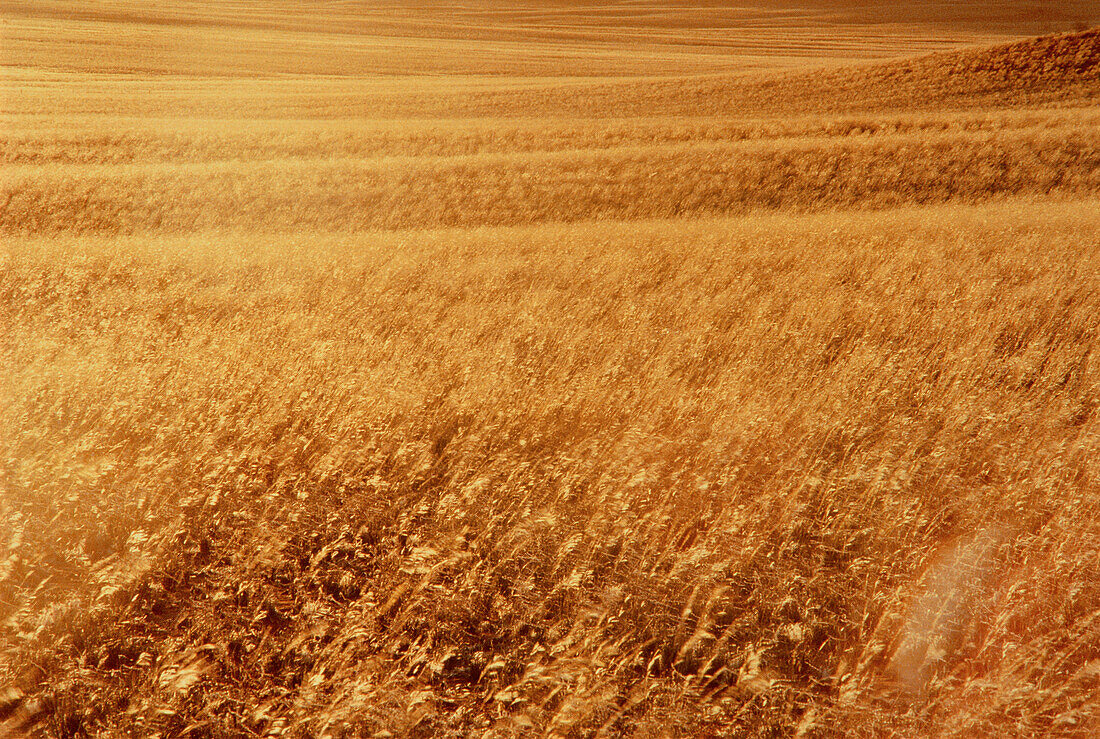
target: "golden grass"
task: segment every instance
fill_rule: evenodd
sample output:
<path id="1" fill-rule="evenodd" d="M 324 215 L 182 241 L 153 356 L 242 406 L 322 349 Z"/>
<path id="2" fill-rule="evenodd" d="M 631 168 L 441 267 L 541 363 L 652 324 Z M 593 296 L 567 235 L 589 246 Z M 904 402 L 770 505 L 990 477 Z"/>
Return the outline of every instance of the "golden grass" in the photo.
<path id="1" fill-rule="evenodd" d="M 441 157 L 318 158 L 178 164 L 12 167 L 0 196 L 8 206 L 0 217 L 0 233 L 119 232 L 284 228 L 391 229 L 514 224 L 592 219 L 645 219 L 741 212 L 760 207 L 808 209 L 842 206 L 881 207 L 903 204 L 1023 194 L 1091 192 L 1100 187 L 1100 127 L 1087 126 L 1012 133 L 880 137 L 869 141 L 802 140 L 743 144 L 699 144 L 616 148 L 612 150 Z"/>
<path id="2" fill-rule="evenodd" d="M 712 117 L 641 117 L 591 120 L 568 118 L 478 118 L 381 120 L 371 119 L 237 119 L 231 127 L 221 120 L 183 118 L 167 119 L 72 117 L 63 122 L 45 122 L 36 118 L 10 117 L 5 123 L 6 136 L 0 143 L 0 163 L 8 165 L 189 163 L 302 159 L 365 159 L 400 156 L 440 157 L 491 154 L 600 150 L 635 147 L 832 138 L 897 135 L 992 134 L 1020 135 L 1023 131 L 1093 129 L 1100 125 L 1100 109 L 1026 108 L 1021 109 L 939 112 L 762 118 Z"/>
<path id="3" fill-rule="evenodd" d="M 808 11 L 777 0 L 734 9 L 723 3 L 519 4 L 329 6 L 330 17 L 293 2 L 149 6 L 121 0 L 89 6 L 7 2 L 0 88 L 0 363 L 0 737 L 15 736 L 926 736 L 1090 736 L 1100 733 L 1100 148 L 1100 32 L 1088 31 L 851 67 L 837 60 L 943 48 L 1037 30 L 1012 2 L 990 9 L 934 2 L 908 4 L 882 26 L 886 3 Z M 811 71 L 777 71 L 824 50 L 835 64 Z M 1049 22 L 1075 23 L 1088 3 L 1062 3 Z M 93 54 L 82 43 L 119 32 Z"/>
<path id="4" fill-rule="evenodd" d="M 969 49 L 882 62 L 761 74 L 758 67 L 703 69 L 675 60 L 649 61 L 640 73 L 612 72 L 583 75 L 574 67 L 499 75 L 461 69 L 449 74 L 418 74 L 415 66 L 386 71 L 368 67 L 329 74 L 301 73 L 261 77 L 222 74 L 192 75 L 105 73 L 88 66 L 54 71 L 10 63 L 0 71 L 6 95 L 0 113 L 69 121 L 74 116 L 241 119 L 319 119 L 514 118 L 731 117 L 759 117 L 946 111 L 1047 106 L 1093 107 L 1100 96 L 1100 29 L 1054 35 L 978 50 Z M 442 52 L 441 63 L 465 60 L 463 50 Z"/>
<path id="5" fill-rule="evenodd" d="M 3 593 L 12 663 L 68 677 L 55 692 L 51 729 L 95 724 L 138 734 L 206 721 L 212 734 L 283 726 L 305 736 L 333 722 L 346 730 L 436 733 L 497 729 L 655 731 L 664 722 L 686 731 L 794 730 L 800 722 L 859 731 L 1004 731 L 1096 723 L 1096 496 L 1098 287 L 1096 200 L 808 216 L 381 234 L 232 235 L 11 241 L 4 267 L 10 402 L 5 409 L 5 512 L 11 531 Z M 931 626 L 920 594 L 938 561 L 972 551 L 976 535 L 994 541 L 972 566 L 981 588 L 947 585 L 965 617 Z M 919 637 L 945 642 L 940 655 L 898 658 L 899 643 Z M 170 669 L 186 653 L 196 682 L 181 688 Z"/>

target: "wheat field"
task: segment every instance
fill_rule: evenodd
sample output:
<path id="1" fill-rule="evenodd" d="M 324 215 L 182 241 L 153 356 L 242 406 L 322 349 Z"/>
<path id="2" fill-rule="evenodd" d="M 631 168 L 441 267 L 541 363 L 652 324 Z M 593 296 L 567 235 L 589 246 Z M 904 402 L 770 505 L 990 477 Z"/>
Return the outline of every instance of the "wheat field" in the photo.
<path id="1" fill-rule="evenodd" d="M 0 737 L 323 737 L 1096 736 L 1100 730 L 1100 33 L 1095 2 L 787 2 L 421 2 L 0 2 Z"/>

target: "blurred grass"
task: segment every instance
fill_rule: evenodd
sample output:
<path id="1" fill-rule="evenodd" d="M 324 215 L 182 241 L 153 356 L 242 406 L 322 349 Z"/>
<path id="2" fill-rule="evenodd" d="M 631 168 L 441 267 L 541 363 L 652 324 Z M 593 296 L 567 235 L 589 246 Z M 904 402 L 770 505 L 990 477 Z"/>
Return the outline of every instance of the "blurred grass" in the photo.
<path id="1" fill-rule="evenodd" d="M 5 354 L 12 400 L 5 409 L 5 517 L 22 536 L 10 547 L 3 593 L 11 664 L 36 664 L 69 676 L 61 695 L 83 707 L 99 694 L 127 702 L 130 714 L 94 714 L 121 731 L 181 730 L 200 717 L 231 733 L 284 720 L 296 733 L 317 734 L 329 719 L 358 731 L 474 731 L 482 705 L 512 706 L 501 720 L 551 729 L 631 731 L 669 721 L 685 730 L 793 730 L 811 707 L 822 725 L 870 732 L 861 714 L 891 692 L 911 601 L 944 546 L 983 530 L 997 542 L 961 617 L 927 637 L 951 647 L 938 661 L 918 662 L 922 715 L 882 714 L 891 731 L 926 731 L 949 713 L 962 728 L 1020 726 L 1002 717 L 1023 711 L 1038 729 L 1068 715 L 1097 720 L 1090 666 L 1100 655 L 1088 624 L 1096 610 L 1096 418 L 1097 202 L 1014 201 L 995 205 L 740 219 L 359 234 L 236 235 L 12 240 L 4 266 Z M 157 677 L 182 649 L 197 650 L 198 687 L 177 690 Z M 235 709 L 274 686 L 285 690 L 262 721 Z"/>
<path id="2" fill-rule="evenodd" d="M 763 208 L 804 210 L 837 207 L 881 208 L 906 204 L 1027 194 L 1091 192 L 1100 187 L 1100 129 L 1091 126 L 1011 132 L 905 135 L 839 141 L 830 137 L 793 141 L 630 147 L 608 150 L 439 157 L 322 158 L 151 165 L 52 165 L 12 168 L 0 195 L 7 204 L 0 216 L 0 231 L 14 234 L 59 231 L 123 233 L 220 229 L 390 229 L 517 224 L 594 219 L 646 219 L 738 213 Z"/>
<path id="3" fill-rule="evenodd" d="M 0 734 L 222 736 L 960 735 L 1090 736 L 1100 732 L 1100 553 L 1097 342 L 1100 284 L 1096 31 L 866 65 L 758 75 L 747 52 L 767 36 L 733 43 L 719 65 L 708 46 L 684 49 L 684 22 L 737 21 L 742 10 L 663 9 L 626 34 L 619 8 L 571 9 L 589 25 L 550 42 L 535 13 L 451 8 L 458 25 L 383 8 L 355 27 L 379 36 L 347 57 L 308 44 L 254 72 L 269 50 L 320 31 L 291 4 L 257 6 L 249 23 L 215 29 L 194 3 L 153 10 L 123 2 L 77 9 L 81 22 L 45 18 L 56 8 L 7 2 L 18 27 L 2 58 L 0 211 Z M 850 37 L 809 25 L 791 43 L 841 53 L 859 36 L 867 56 L 981 39 L 892 32 Z M 419 27 L 437 42 L 408 77 L 352 64 Z M 79 44 L 97 24 L 134 32 L 87 55 Z M 524 28 L 529 60 L 484 36 Z M 304 59 L 336 73 L 268 76 Z M 620 53 L 640 35 L 669 48 Z M 182 35 L 212 46 L 173 46 Z"/>

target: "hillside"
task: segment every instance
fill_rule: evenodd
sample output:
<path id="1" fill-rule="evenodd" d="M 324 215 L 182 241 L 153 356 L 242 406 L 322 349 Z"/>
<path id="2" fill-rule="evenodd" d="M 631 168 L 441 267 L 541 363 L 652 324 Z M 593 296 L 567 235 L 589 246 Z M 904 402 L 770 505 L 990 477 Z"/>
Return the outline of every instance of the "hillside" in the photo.
<path id="1" fill-rule="evenodd" d="M 1077 29 L 1092 5 L 1070 1 L 1036 17 L 1027 3 L 745 3 L 343 3 L 30 3 L 5 0 L 0 99 L 0 367 L 0 737 L 475 736 L 1093 736 L 1100 732 L 1100 250 L 1100 31 Z"/>
<path id="2" fill-rule="evenodd" d="M 352 124 L 323 129 L 308 123 L 247 125 L 230 134 L 220 122 L 165 124 L 114 134 L 83 127 L 44 138 L 39 128 L 8 136 L 0 155 L 10 166 L 4 184 L 0 230 L 8 233 L 180 231 L 259 228 L 398 229 L 611 219 L 642 219 L 744 212 L 761 207 L 806 210 L 844 206 L 875 207 L 1056 192 L 1067 194 L 1095 191 L 1100 181 L 1100 131 L 1092 102 L 1100 87 L 1100 32 L 1086 32 L 833 72 L 778 77 L 772 82 L 714 82 L 672 89 L 662 82 L 628 87 L 609 109 L 623 116 L 647 108 L 654 115 L 595 123 L 583 120 L 458 121 Z M 489 105 L 538 114 L 526 100 L 544 92 L 499 93 Z M 612 88 L 585 87 L 567 92 L 572 103 L 599 106 Z M 716 117 L 724 99 L 740 101 L 736 119 Z M 848 110 L 810 118 L 823 99 Z M 798 106 L 803 117 L 774 120 L 772 114 Z M 1086 110 L 1067 113 L 1048 107 L 1052 101 Z M 674 115 L 678 106 L 694 110 L 691 118 Z M 1009 110 L 991 116 L 993 102 Z M 369 104 L 384 106 L 386 92 Z M 429 98 L 446 107 L 445 95 Z M 477 93 L 465 97 L 476 106 Z"/>
<path id="3" fill-rule="evenodd" d="M 229 5 L 201 0 L 168 3 L 139 0 L 99 0 L 95 2 L 2 0 L 6 39 L 0 54 L 3 64 L 38 70 L 175 77 L 268 78 L 286 75 L 359 78 L 380 75 L 457 74 L 498 77 L 573 77 L 644 76 L 771 69 L 896 56 L 1079 29 L 1100 22 L 1095 4 L 1089 0 L 1064 0 L 1037 10 L 1029 0 L 954 2 L 950 0 L 922 0 L 901 4 L 887 0 L 834 1 L 760 0 L 733 4 L 719 0 L 613 0 L 597 3 L 554 0 L 540 3 L 487 1 L 474 4 L 444 0 L 357 3 L 292 0 L 239 0 Z"/>

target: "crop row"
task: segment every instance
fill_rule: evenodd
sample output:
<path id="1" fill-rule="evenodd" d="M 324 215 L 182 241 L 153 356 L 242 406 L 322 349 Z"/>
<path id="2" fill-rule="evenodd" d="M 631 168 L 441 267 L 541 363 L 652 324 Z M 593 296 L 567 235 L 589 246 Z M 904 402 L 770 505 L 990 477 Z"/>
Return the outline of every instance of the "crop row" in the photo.
<path id="1" fill-rule="evenodd" d="M 308 159 L 396 156 L 438 156 L 578 150 L 677 144 L 703 144 L 806 137 L 831 137 L 994 132 L 1100 126 L 1100 110 L 1033 109 L 1020 111 L 975 111 L 951 114 L 860 115 L 763 119 L 691 118 L 644 118 L 592 121 L 581 119 L 493 119 L 394 121 L 256 121 L 238 120 L 230 127 L 224 121 L 164 120 L 146 121 L 88 120 L 57 126 L 11 121 L 9 133 L 0 143 L 0 162 L 16 165 L 237 161 L 296 158 Z"/>
<path id="2" fill-rule="evenodd" d="M 215 228 L 261 228 L 400 229 L 602 219 L 642 219 L 741 212 L 763 208 L 807 210 L 830 206 L 882 207 L 901 204 L 983 199 L 1014 194 L 1060 192 L 1094 192 L 1100 189 L 1100 139 L 1094 128 L 1065 131 L 934 137 L 888 137 L 859 141 L 752 142 L 748 144 L 626 148 L 604 151 L 458 157 L 203 163 L 189 165 L 57 166 L 15 168 L 0 192 L 0 230 L 7 233 L 188 231 Z"/>

